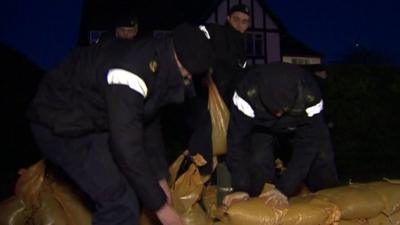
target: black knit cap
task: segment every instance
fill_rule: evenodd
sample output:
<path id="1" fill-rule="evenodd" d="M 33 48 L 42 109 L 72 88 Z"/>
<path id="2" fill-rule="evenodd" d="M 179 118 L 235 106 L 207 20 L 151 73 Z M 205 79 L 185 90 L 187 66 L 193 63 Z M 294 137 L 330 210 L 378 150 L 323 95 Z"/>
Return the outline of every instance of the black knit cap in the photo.
<path id="1" fill-rule="evenodd" d="M 138 18 L 133 13 L 129 12 L 122 12 L 116 19 L 114 25 L 116 27 L 133 27 L 137 25 L 138 23 Z"/>
<path id="2" fill-rule="evenodd" d="M 209 69 L 213 67 L 215 60 L 215 58 L 210 39 L 208 32 L 204 26 L 202 28 L 195 26 L 187 24 L 184 24 L 177 26 L 173 33 L 173 39 L 174 49 L 178 59 L 185 68 L 193 75 L 202 74 L 206 73 Z"/>
<path id="3" fill-rule="evenodd" d="M 249 15 L 249 7 L 246 5 L 242 4 L 238 4 L 236 5 L 235 5 L 230 9 L 228 14 L 229 16 L 233 14 L 235 12 L 241 12 L 246 14 Z"/>

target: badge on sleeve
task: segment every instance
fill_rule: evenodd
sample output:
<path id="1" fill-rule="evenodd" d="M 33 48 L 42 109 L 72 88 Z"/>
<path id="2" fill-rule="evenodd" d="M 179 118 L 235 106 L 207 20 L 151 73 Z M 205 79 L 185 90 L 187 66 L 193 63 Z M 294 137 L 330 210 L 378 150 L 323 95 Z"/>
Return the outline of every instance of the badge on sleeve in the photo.
<path id="1" fill-rule="evenodd" d="M 149 68 L 151 72 L 156 73 L 158 69 L 158 62 L 155 60 L 150 60 L 149 64 Z"/>

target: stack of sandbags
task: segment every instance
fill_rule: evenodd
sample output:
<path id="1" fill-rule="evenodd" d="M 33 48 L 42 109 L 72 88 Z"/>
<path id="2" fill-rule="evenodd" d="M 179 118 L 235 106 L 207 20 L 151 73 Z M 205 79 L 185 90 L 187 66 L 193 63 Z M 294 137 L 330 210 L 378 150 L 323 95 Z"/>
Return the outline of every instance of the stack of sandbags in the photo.
<path id="1" fill-rule="evenodd" d="M 370 225 L 378 225 L 395 224 L 400 225 L 400 184 L 387 180 L 388 181 L 374 182 L 365 184 L 366 188 L 374 192 L 380 196 L 383 201 L 384 205 L 384 209 L 380 214 L 375 217 L 367 219 Z"/>
<path id="2" fill-rule="evenodd" d="M 336 224 L 340 220 L 341 214 L 340 209 L 334 204 L 323 200 L 314 195 L 310 194 L 310 195 L 298 197 L 291 198 L 289 201 L 289 206 L 288 211 L 282 220 L 282 225 L 294 225 L 292 224 L 301 225 L 327 225 Z"/>
<path id="3" fill-rule="evenodd" d="M 336 224 L 340 219 L 340 209 L 334 204 L 319 198 L 314 195 L 308 195 L 306 196 L 296 197 L 290 199 L 288 208 L 281 209 L 265 202 L 265 198 L 250 198 L 249 200 L 236 203 L 231 205 L 225 212 L 225 217 L 220 218 L 223 223 L 231 225 L 290 225 L 294 224 L 299 225 L 327 225 Z"/>
<path id="4" fill-rule="evenodd" d="M 400 216 L 400 185 L 388 182 L 371 182 L 373 183 L 353 184 L 324 190 L 317 192 L 317 196 L 338 206 L 341 211 L 341 218 L 340 225 L 349 225 L 372 224 L 376 225 L 395 224 L 400 224 L 399 218 Z"/>

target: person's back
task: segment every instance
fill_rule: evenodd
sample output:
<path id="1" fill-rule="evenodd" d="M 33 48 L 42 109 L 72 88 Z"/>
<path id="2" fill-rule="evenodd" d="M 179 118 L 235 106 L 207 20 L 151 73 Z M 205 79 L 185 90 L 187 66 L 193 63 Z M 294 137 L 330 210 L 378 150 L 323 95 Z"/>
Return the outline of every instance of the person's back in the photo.
<path id="1" fill-rule="evenodd" d="M 258 67 L 248 72 L 234 94 L 228 136 L 228 164 L 233 174 L 233 187 L 238 191 L 244 191 L 252 195 L 258 195 L 265 182 L 274 183 L 281 192 L 288 196 L 293 195 L 302 180 L 314 191 L 334 185 L 337 180 L 336 169 L 334 163 L 334 156 L 330 140 L 330 136 L 322 114 L 323 102 L 317 85 L 310 73 L 295 65 L 280 63 L 275 63 Z M 287 168 L 279 178 L 276 177 L 274 165 L 274 151 L 276 141 L 282 134 L 290 138 L 290 145 L 294 148 Z"/>

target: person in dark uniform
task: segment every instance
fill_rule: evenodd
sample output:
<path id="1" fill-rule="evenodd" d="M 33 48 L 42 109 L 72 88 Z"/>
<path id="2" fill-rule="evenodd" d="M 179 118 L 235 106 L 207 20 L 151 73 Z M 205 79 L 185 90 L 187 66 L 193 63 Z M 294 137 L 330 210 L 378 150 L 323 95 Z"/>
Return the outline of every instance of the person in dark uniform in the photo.
<path id="1" fill-rule="evenodd" d="M 93 201 L 96 207 L 93 216 L 93 225 L 120 224 L 138 224 L 139 202 L 146 208 L 154 211 L 164 225 L 178 225 L 183 223 L 171 206 L 169 189 L 166 180 L 168 168 L 165 158 L 158 114 L 161 107 L 167 104 L 183 102 L 186 90 L 193 76 L 206 73 L 212 66 L 214 61 L 213 53 L 209 40 L 199 28 L 189 25 L 181 25 L 176 28 L 171 36 L 164 39 L 145 39 L 135 42 L 119 40 L 76 50 L 43 78 L 28 113 L 33 133 L 37 143 L 46 159 L 63 169 Z"/>
<path id="2" fill-rule="evenodd" d="M 218 91 L 225 103 L 229 107 L 236 85 L 245 74 L 246 63 L 246 59 L 244 47 L 244 33 L 249 26 L 249 10 L 247 6 L 243 4 L 239 4 L 232 7 L 229 12 L 226 21 L 225 25 L 213 24 L 207 24 L 206 27 L 210 35 L 212 44 L 216 57 L 216 63 L 213 69 L 212 77 L 217 87 Z M 200 153 L 209 163 L 199 170 L 204 174 L 210 174 L 212 170 L 212 164 L 211 121 L 210 114 L 208 110 L 208 88 L 203 81 L 196 82 L 198 91 L 196 97 L 187 103 L 190 109 L 188 122 L 192 134 L 189 139 L 188 146 L 191 154 Z"/>
<path id="3" fill-rule="evenodd" d="M 243 4 L 239 4 L 232 7 L 230 10 L 224 25 L 213 24 L 209 24 L 206 26 L 212 38 L 212 43 L 215 53 L 217 62 L 213 72 L 212 78 L 213 78 L 220 94 L 223 98 L 226 104 L 229 106 L 232 98 L 235 87 L 244 75 L 247 62 L 244 47 L 244 34 L 247 30 L 249 26 L 249 10 L 247 6 Z"/>
<path id="4" fill-rule="evenodd" d="M 303 181 L 312 192 L 337 185 L 337 174 L 334 159 L 334 155 L 330 139 L 330 135 L 322 114 L 323 102 L 318 86 L 311 73 L 296 65 L 281 63 L 274 63 L 261 66 L 250 70 L 239 85 L 234 94 L 228 133 L 228 142 L 227 163 L 232 175 L 232 185 L 235 192 L 244 192 L 252 196 L 259 195 L 265 182 L 275 184 L 277 189 L 286 197 L 292 196 Z M 286 169 L 279 177 L 275 174 L 274 151 L 278 137 L 286 136 L 292 147 L 291 157 Z"/>
<path id="5" fill-rule="evenodd" d="M 138 34 L 139 28 L 138 17 L 132 12 L 127 12 L 121 11 L 117 18 L 115 19 L 114 23 L 114 27 L 112 30 L 106 31 L 102 34 L 97 42 L 97 43 L 101 43 L 107 41 L 117 39 L 121 39 L 132 40 L 136 39 Z"/>

